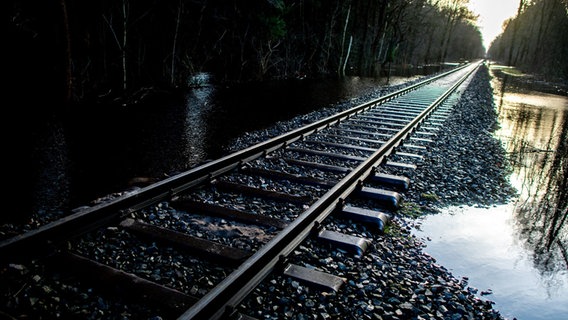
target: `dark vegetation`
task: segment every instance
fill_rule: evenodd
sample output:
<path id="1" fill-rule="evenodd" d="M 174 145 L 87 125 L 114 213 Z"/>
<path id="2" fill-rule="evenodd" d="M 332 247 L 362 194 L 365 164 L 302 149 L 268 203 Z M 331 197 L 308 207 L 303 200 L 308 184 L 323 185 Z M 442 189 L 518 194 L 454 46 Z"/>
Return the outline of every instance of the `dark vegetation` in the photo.
<path id="1" fill-rule="evenodd" d="M 210 72 L 220 81 L 235 82 L 303 77 L 355 75 L 370 76 L 385 74 L 391 66 L 414 66 L 482 57 L 484 51 L 481 36 L 474 24 L 476 17 L 466 8 L 467 0 L 255 0 L 247 1 L 229 0 L 120 0 L 116 1 L 48 0 L 43 1 L 13 0 L 8 2 L 8 68 L 12 92 L 23 98 L 35 97 L 34 102 L 54 99 L 60 106 L 86 101 L 132 103 L 158 91 L 200 85 L 188 79 L 201 72 Z"/>
<path id="2" fill-rule="evenodd" d="M 508 65 L 513 65 L 526 72 L 536 74 L 545 75 L 549 78 L 555 78 L 568 79 L 568 0 L 519 0 L 519 7 L 516 17 L 504 22 L 503 33 L 494 40 L 489 49 L 488 54 L 493 60 L 497 60 Z"/>
<path id="3" fill-rule="evenodd" d="M 208 71 L 219 81 L 236 82 L 301 77 L 357 75 L 362 76 L 386 75 L 393 66 L 401 68 L 481 58 L 484 53 L 481 35 L 475 24 L 476 16 L 467 9 L 468 0 L 277 0 L 122 0 L 114 1 L 46 0 L 13 0 L 5 2 L 8 40 L 5 50 L 9 92 L 20 98 L 32 98 L 32 102 L 55 101 L 58 106 L 87 101 L 131 103 L 143 100 L 153 93 L 200 84 L 191 80 L 193 75 Z M 545 74 L 563 78 L 568 78 L 568 0 L 519 0 L 519 14 L 504 24 L 504 32 L 493 43 L 488 52 L 491 59 L 516 66 L 527 72 Z"/>

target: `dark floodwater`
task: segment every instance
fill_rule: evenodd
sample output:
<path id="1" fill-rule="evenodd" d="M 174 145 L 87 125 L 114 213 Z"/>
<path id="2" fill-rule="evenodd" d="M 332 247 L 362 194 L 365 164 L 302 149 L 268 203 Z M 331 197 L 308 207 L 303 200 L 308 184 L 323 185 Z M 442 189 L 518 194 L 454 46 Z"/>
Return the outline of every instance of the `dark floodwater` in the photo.
<path id="1" fill-rule="evenodd" d="M 425 251 L 429 253 L 458 277 L 465 276 L 469 278 L 469 285 L 482 291 L 490 289 L 492 294 L 479 297 L 496 302 L 495 308 L 509 319 L 568 319 L 568 120 L 568 97 L 550 92 L 558 91 L 553 88 L 542 89 L 524 85 L 508 74 L 507 69 L 496 67 L 492 68 L 494 99 L 499 116 L 500 128 L 495 135 L 501 141 L 512 162 L 511 184 L 519 191 L 519 196 L 507 205 L 496 206 L 488 209 L 469 207 L 453 207 L 446 210 L 442 214 L 426 217 L 417 235 L 430 237 Z"/>
<path id="2" fill-rule="evenodd" d="M 127 189 L 131 180 L 138 177 L 162 178 L 188 169 L 204 161 L 221 156 L 226 145 L 243 133 L 268 127 L 276 122 L 287 120 L 297 115 L 355 98 L 389 85 L 394 85 L 420 77 L 415 75 L 406 75 L 402 77 L 390 77 L 388 85 L 385 78 L 368 78 L 350 77 L 340 80 L 295 80 L 243 85 L 228 88 L 211 85 L 207 74 L 201 74 L 198 80 L 203 86 L 191 90 L 182 98 L 157 104 L 117 109 L 80 107 L 64 115 L 44 112 L 39 115 L 32 112 L 24 115 L 25 128 L 20 128 L 29 139 L 17 140 L 18 150 L 7 153 L 13 155 L 15 180 L 8 197 L 19 202 L 18 210 L 2 213 L 1 219 L 25 219 L 32 212 L 63 212 L 88 203 L 96 198 Z"/>

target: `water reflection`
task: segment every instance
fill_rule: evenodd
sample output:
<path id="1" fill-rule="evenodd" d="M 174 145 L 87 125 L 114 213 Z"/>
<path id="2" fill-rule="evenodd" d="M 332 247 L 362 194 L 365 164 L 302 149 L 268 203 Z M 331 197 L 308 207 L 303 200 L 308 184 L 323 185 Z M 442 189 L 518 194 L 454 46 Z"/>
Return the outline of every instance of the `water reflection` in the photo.
<path id="1" fill-rule="evenodd" d="M 457 276 L 469 276 L 471 286 L 483 290 L 492 289 L 493 294 L 481 298 L 488 298 L 496 303 L 496 309 L 508 318 L 529 319 L 565 319 L 568 312 L 568 211 L 568 110 L 568 97 L 534 90 L 531 86 L 523 86 L 524 82 L 508 74 L 506 69 L 492 68 L 492 84 L 500 127 L 494 135 L 502 142 L 511 162 L 511 183 L 518 191 L 518 197 L 508 204 L 487 209 L 468 207 L 452 207 L 437 215 L 425 218 L 417 234 L 431 238 L 425 251 L 431 254 Z"/>
<path id="2" fill-rule="evenodd" d="M 187 166 L 192 166 L 206 159 L 208 155 L 207 147 L 206 143 L 209 132 L 209 127 L 206 122 L 207 116 L 211 111 L 212 104 L 212 100 L 215 94 L 215 89 L 210 83 L 209 74 L 200 74 L 199 80 L 200 85 L 190 90 L 186 96 L 186 113 L 183 134 L 182 134 L 184 142 L 181 147 L 189 161 Z"/>
<path id="3" fill-rule="evenodd" d="M 542 272 L 534 266 L 534 253 L 526 248 L 518 233 L 518 222 L 514 216 L 515 203 L 488 208 L 460 207 L 450 207 L 442 213 L 431 216 L 424 220 L 420 231 L 415 232 L 422 237 L 429 236 L 431 240 L 426 243 L 425 251 L 436 258 L 437 262 L 450 270 L 456 278 L 469 277 L 469 286 L 477 290 L 477 296 L 481 299 L 488 299 L 496 303 L 494 307 L 507 319 L 564 320 L 568 310 L 568 270 L 552 272 Z M 481 292 L 491 292 L 483 296 Z"/>
<path id="4" fill-rule="evenodd" d="M 70 193 L 70 182 L 69 177 L 70 173 L 67 141 L 59 120 L 55 118 L 50 118 L 44 123 L 36 127 L 31 132 L 35 137 L 36 144 L 32 148 L 32 158 L 43 165 L 43 170 L 36 170 L 39 168 L 34 168 L 31 181 L 36 180 L 32 193 L 32 197 L 41 201 L 29 202 L 32 206 L 31 210 L 40 211 L 44 209 L 36 205 L 42 203 L 49 207 L 65 207 L 68 203 L 68 196 Z"/>
<path id="5" fill-rule="evenodd" d="M 516 203 L 515 220 L 519 237 L 530 252 L 534 253 L 534 266 L 544 274 L 568 269 L 568 256 L 567 252 L 568 236 L 567 210 L 568 206 L 568 189 L 566 175 L 568 171 L 568 101 L 566 97 L 534 91 L 515 85 L 513 91 L 508 85 L 511 76 L 496 71 L 493 83 L 496 93 L 501 128 L 495 134 L 502 141 L 512 163 L 513 173 L 510 181 L 520 191 L 520 196 Z"/>

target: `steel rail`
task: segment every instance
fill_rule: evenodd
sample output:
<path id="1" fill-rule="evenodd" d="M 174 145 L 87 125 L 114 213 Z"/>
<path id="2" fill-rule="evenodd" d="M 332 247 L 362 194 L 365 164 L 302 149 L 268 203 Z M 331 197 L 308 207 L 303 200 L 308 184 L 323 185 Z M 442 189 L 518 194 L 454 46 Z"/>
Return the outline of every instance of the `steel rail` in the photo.
<path id="1" fill-rule="evenodd" d="M 117 222 L 128 213 L 170 198 L 186 190 L 232 170 L 246 163 L 292 143 L 329 126 L 334 123 L 339 122 L 364 111 L 376 105 L 381 104 L 408 93 L 466 67 L 468 65 L 463 65 L 405 88 L 368 102 L 359 105 L 311 124 L 304 126 L 245 149 L 233 153 L 135 191 L 130 192 L 112 200 L 79 211 L 22 234 L 0 241 L 0 261 L 10 258 L 29 256 L 35 254 L 49 254 L 52 246 L 58 242 L 87 232 L 96 228 L 113 222 Z"/>
<path id="2" fill-rule="evenodd" d="M 321 222 L 337 209 L 342 209 L 346 198 L 354 191 L 362 187 L 364 180 L 369 177 L 394 149 L 409 135 L 473 73 L 481 63 L 477 63 L 462 77 L 401 130 L 393 136 L 366 160 L 348 174 L 274 238 L 253 255 L 238 268 L 178 318 L 179 320 L 194 319 L 221 319 L 231 315 L 237 305 L 267 276 L 276 268 L 283 266 L 289 253 L 305 240 L 312 231 L 318 228 Z"/>

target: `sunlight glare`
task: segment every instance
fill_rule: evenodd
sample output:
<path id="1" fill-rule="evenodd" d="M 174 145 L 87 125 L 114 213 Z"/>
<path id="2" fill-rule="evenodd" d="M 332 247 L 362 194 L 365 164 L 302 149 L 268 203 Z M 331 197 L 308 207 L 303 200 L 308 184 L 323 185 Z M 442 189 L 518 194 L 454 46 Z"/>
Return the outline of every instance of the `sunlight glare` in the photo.
<path id="1" fill-rule="evenodd" d="M 491 43 L 502 31 L 502 26 L 504 21 L 516 15 L 517 7 L 518 9 L 519 0 L 470 0 L 468 6 L 474 13 L 479 14 L 478 25 L 483 37 L 483 43 L 486 49 L 488 49 Z"/>

